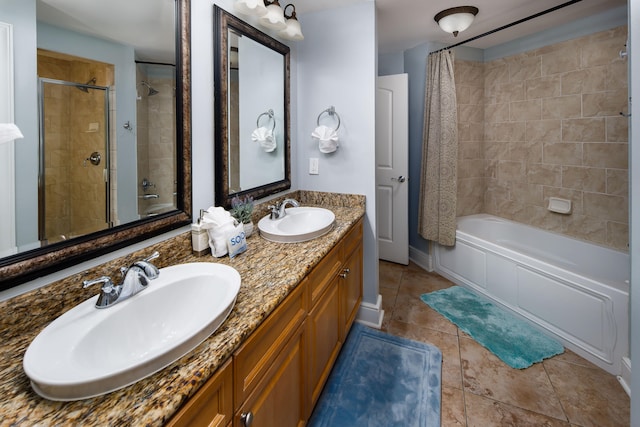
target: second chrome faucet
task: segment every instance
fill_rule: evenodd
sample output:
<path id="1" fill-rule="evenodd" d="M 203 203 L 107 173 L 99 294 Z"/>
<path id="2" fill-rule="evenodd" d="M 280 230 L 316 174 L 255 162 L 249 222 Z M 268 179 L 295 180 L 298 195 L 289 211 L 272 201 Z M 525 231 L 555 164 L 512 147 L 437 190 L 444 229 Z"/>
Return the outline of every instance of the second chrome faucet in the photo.
<path id="1" fill-rule="evenodd" d="M 285 209 L 288 203 L 289 204 L 294 207 L 299 207 L 299 203 L 294 199 L 286 199 L 281 202 L 268 206 L 270 210 L 270 219 L 275 220 L 283 218 L 287 214 Z"/>

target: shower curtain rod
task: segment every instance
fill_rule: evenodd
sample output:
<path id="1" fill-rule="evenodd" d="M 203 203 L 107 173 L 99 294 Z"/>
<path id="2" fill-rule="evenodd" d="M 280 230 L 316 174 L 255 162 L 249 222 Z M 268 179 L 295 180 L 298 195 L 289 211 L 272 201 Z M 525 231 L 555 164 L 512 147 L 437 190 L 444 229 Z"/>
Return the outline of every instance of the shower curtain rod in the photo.
<path id="1" fill-rule="evenodd" d="M 572 0 L 557 6 L 550 8 L 538 13 L 529 16 L 498 28 L 489 31 L 479 35 L 455 44 L 430 52 L 429 55 L 453 48 L 481 38 L 502 30 L 509 28 L 516 25 L 530 20 L 538 17 L 555 11 L 571 5 L 583 0 Z"/>

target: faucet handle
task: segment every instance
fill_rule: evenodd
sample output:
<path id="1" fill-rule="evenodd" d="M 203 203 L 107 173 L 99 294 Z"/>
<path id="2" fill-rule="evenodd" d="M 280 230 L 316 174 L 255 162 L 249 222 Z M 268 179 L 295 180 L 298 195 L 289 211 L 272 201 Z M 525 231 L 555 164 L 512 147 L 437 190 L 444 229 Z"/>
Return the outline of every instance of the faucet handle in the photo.
<path id="1" fill-rule="evenodd" d="M 113 283 L 110 278 L 111 277 L 105 276 L 103 276 L 96 279 L 83 281 L 83 288 L 86 288 L 95 284 L 102 283 L 103 285 L 101 290 L 107 293 L 108 293 L 112 291 L 114 287 Z"/>
<path id="2" fill-rule="evenodd" d="M 149 256 L 148 257 L 143 259 L 144 262 L 148 262 L 159 257 L 159 253 L 160 252 L 156 251 Z"/>

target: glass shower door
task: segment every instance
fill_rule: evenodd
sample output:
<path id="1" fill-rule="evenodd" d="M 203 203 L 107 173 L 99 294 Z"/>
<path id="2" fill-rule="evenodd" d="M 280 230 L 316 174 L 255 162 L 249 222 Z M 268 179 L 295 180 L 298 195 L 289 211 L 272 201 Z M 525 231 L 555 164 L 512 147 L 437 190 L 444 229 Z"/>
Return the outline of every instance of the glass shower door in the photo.
<path id="1" fill-rule="evenodd" d="M 110 226 L 109 140 L 108 135 L 109 92 L 107 87 L 83 84 L 40 78 L 40 145 L 39 198 L 39 239 L 44 245 L 105 229 Z"/>

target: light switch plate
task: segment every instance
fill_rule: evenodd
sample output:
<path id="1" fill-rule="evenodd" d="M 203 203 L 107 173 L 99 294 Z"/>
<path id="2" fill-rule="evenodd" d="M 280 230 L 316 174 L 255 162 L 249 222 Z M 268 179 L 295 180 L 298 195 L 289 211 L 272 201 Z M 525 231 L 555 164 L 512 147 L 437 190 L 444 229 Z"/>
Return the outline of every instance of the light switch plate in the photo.
<path id="1" fill-rule="evenodd" d="M 317 158 L 310 158 L 309 161 L 309 174 L 316 175 L 320 174 L 319 173 L 319 159 Z"/>

